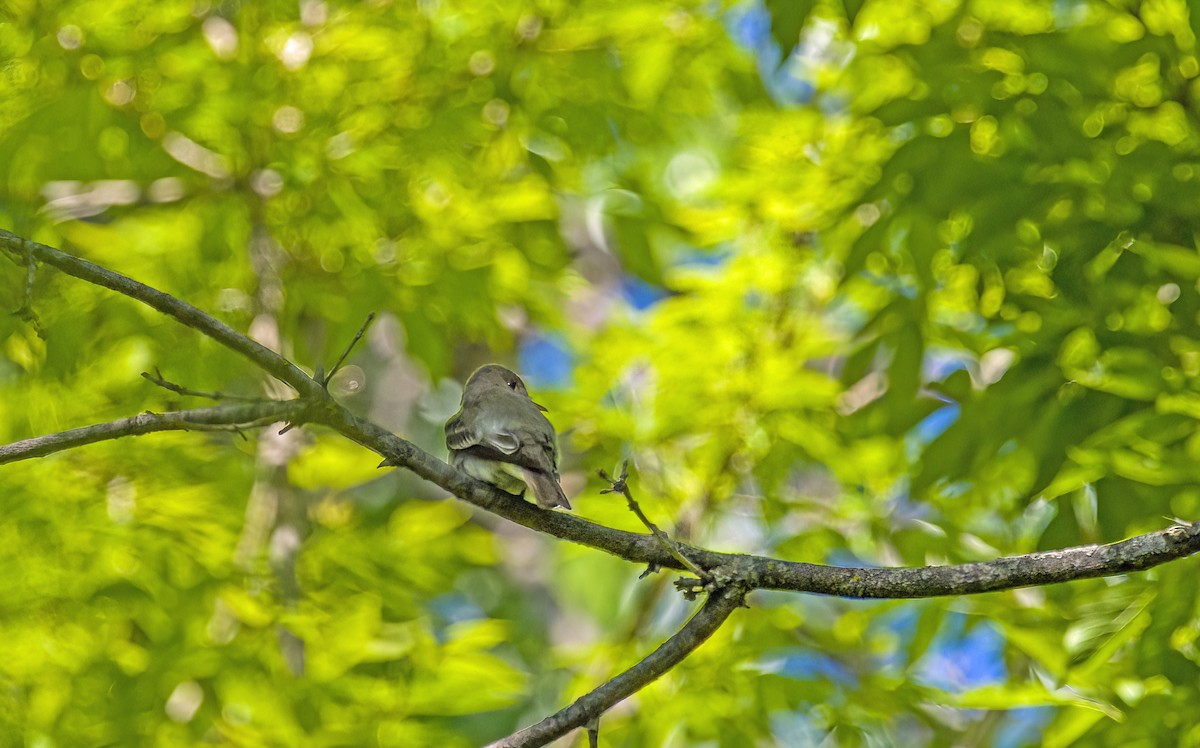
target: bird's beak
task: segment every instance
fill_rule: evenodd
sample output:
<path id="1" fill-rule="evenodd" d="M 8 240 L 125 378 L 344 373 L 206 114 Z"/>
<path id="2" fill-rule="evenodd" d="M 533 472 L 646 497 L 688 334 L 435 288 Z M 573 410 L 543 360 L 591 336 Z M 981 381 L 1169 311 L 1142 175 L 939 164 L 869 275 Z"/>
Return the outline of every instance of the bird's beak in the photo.
<path id="1" fill-rule="evenodd" d="M 535 402 L 531 401 L 540 411 L 545 412 L 549 412 L 547 408 L 540 404 Z"/>

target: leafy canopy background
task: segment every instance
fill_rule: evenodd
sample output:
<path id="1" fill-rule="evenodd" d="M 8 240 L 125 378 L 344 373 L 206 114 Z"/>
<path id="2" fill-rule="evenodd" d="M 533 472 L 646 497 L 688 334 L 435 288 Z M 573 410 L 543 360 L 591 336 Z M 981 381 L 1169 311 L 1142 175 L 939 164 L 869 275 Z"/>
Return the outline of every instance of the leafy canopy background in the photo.
<path id="1" fill-rule="evenodd" d="M 565 439 L 567 483 L 579 512 L 609 526 L 638 527 L 587 475 L 631 455 L 648 511 L 700 545 L 840 564 L 926 565 L 1110 540 L 1200 515 L 1198 294 L 1197 20 L 1181 0 L 1135 2 L 557 3 L 7 2 L 0 8 L 0 224 L 103 263 L 212 311 L 311 368 L 331 362 L 370 309 L 384 312 L 343 391 L 362 412 L 435 451 L 464 375 L 484 359 L 514 360 L 537 388 Z M 0 482 L 0 744 L 474 745 L 545 715 L 636 659 L 678 626 L 690 607 L 627 563 L 498 525 L 402 474 L 377 474 L 372 455 L 316 428 L 291 441 L 191 433 L 109 442 L 2 469 Z M 1200 610 L 1192 565 L 1184 561 L 1135 577 L 926 602 L 861 602 L 761 593 L 692 658 L 605 718 L 601 744 L 628 745 L 844 744 L 1188 745 L 1200 740 Z M 231 353 L 127 300 L 44 269 L 27 294 L 25 269 L 10 265 L 0 276 L 6 308 L 34 311 L 0 318 L 0 442 L 175 405 L 137 375 L 148 368 L 194 387 L 260 395 L 260 377 Z M 297 556 L 271 551 L 280 525 L 302 533 Z M 306 675 L 288 675 L 288 637 L 304 641 Z"/>

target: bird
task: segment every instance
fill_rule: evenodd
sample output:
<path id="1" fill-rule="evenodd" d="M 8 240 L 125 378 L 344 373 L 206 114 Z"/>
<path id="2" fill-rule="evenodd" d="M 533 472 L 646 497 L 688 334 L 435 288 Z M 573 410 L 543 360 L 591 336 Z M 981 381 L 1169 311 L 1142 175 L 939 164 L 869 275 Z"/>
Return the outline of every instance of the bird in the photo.
<path id="1" fill-rule="evenodd" d="M 547 409 L 532 400 L 523 381 L 515 372 L 496 364 L 487 364 L 477 369 L 466 382 L 459 411 L 446 422 L 445 430 L 451 465 L 472 477 L 519 496 L 529 490 L 540 507 L 547 509 L 558 507 L 570 510 L 571 506 L 561 486 L 557 465 L 558 452 L 554 427 L 543 414 Z"/>

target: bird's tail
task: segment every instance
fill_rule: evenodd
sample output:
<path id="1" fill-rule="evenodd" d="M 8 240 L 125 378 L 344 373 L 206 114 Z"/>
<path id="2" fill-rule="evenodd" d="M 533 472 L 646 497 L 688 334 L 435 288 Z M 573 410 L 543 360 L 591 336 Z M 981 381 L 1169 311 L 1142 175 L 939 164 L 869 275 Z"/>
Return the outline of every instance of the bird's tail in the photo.
<path id="1" fill-rule="evenodd" d="M 570 510 L 571 506 L 557 480 L 545 473 L 528 469 L 523 470 L 525 482 L 532 492 L 539 506 L 549 509 L 558 506 Z"/>

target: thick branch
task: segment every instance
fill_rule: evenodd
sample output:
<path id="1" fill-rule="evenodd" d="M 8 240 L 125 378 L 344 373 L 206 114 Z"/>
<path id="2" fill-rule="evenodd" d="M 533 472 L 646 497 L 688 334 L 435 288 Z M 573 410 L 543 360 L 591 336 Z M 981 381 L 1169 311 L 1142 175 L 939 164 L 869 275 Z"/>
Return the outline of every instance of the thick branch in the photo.
<path id="1" fill-rule="evenodd" d="M 584 726 L 619 702 L 657 679 L 684 659 L 710 637 L 743 602 L 744 593 L 738 586 L 728 586 L 713 592 L 704 605 L 679 631 L 637 664 L 575 701 L 571 705 L 531 726 L 491 744 L 487 748 L 528 748 L 534 746 L 542 746 L 574 729 Z"/>
<path id="2" fill-rule="evenodd" d="M 1190 525 L 1180 525 L 1108 545 L 1092 545 L 951 566 L 906 568 L 847 568 L 781 560 L 768 557 L 720 553 L 676 542 L 675 546 L 694 563 L 719 580 L 738 580 L 749 587 L 787 590 L 858 598 L 901 599 L 978 593 L 1138 571 L 1200 552 L 1200 522 Z M 609 528 L 563 512 L 545 511 L 469 477 L 403 439 L 340 408 L 320 414 L 327 424 L 349 438 L 373 450 L 466 501 L 525 527 L 607 552 L 630 561 L 681 570 L 684 566 L 652 536 Z"/>
<path id="3" fill-rule="evenodd" d="M 113 290 L 137 300 L 193 328 L 246 357 L 269 374 L 290 385 L 305 396 L 318 396 L 324 391 L 319 384 L 288 360 L 188 303 L 125 276 L 61 251 L 0 229 L 0 246 L 15 259 L 22 260 L 30 256 L 67 274 Z"/>
<path id="4" fill-rule="evenodd" d="M 101 441 L 162 431 L 234 430 L 267 425 L 278 422 L 303 420 L 311 405 L 301 400 L 291 400 L 232 405 L 162 413 L 147 412 L 131 417 L 33 438 L 0 446 L 0 464 L 44 456 L 56 452 Z"/>

